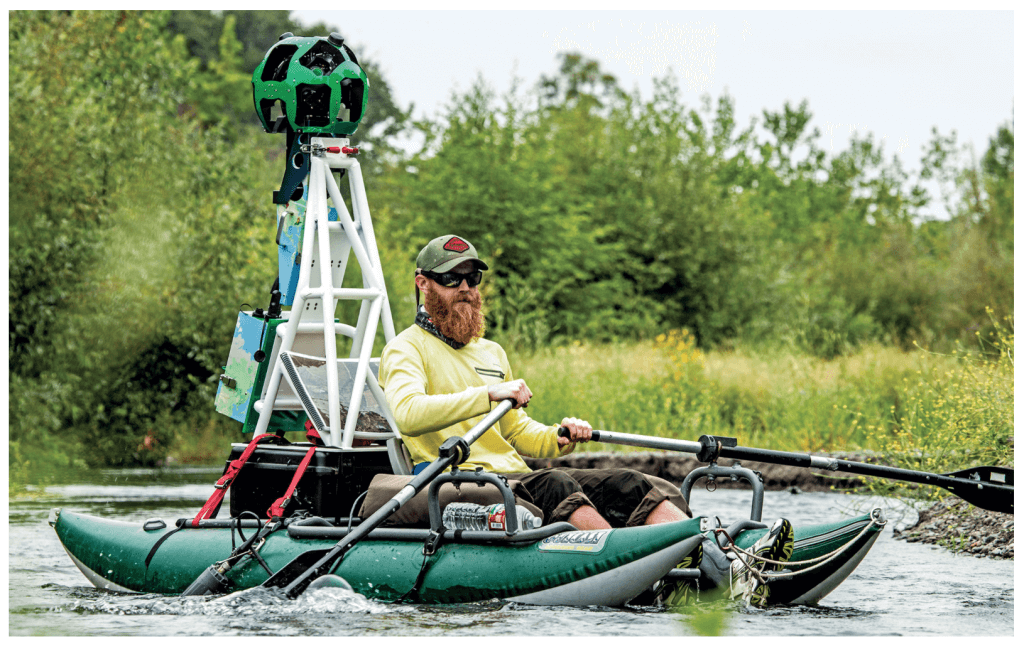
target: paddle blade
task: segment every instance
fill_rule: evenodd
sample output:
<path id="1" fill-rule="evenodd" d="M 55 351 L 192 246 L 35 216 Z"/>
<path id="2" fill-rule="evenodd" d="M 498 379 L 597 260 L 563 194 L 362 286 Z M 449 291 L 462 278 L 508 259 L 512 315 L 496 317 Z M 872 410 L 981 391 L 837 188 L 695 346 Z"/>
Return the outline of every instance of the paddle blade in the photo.
<path id="1" fill-rule="evenodd" d="M 1014 484 L 1013 468 L 983 466 L 960 470 L 942 475 L 971 481 L 973 484 L 942 485 L 946 489 L 974 506 L 991 511 L 1013 514 Z"/>
<path id="2" fill-rule="evenodd" d="M 309 550 L 296 557 L 261 584 L 262 588 L 278 588 L 285 589 L 336 548 L 333 547 L 328 548 Z M 305 583 L 302 588 L 296 588 L 296 593 L 286 592 L 287 596 L 292 598 L 303 592 Z M 313 575 L 306 581 L 311 582 L 317 575 Z"/>
<path id="3" fill-rule="evenodd" d="M 994 485 L 999 485 L 1014 486 L 1014 473 L 1013 468 L 988 466 L 983 466 L 959 470 L 955 472 L 943 474 L 948 476 L 990 483 Z"/>

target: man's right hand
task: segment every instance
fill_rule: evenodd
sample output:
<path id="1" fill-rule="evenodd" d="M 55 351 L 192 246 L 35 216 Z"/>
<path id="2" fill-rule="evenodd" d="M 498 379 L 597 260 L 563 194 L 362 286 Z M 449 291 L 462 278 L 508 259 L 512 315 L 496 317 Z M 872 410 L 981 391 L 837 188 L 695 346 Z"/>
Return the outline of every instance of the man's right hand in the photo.
<path id="1" fill-rule="evenodd" d="M 519 379 L 513 381 L 489 385 L 488 388 L 488 396 L 491 401 L 496 402 L 511 398 L 516 401 L 515 409 L 527 406 L 532 395 L 524 380 Z"/>

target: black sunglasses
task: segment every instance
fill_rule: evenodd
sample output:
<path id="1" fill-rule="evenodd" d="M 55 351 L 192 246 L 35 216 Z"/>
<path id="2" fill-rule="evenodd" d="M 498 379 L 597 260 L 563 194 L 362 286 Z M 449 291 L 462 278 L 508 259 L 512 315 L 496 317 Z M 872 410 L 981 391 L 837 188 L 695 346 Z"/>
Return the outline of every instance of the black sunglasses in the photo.
<path id="1" fill-rule="evenodd" d="M 477 270 L 470 273 L 464 274 L 452 272 L 436 273 L 429 271 L 421 271 L 422 275 L 441 285 L 448 288 L 459 287 L 464 279 L 470 288 L 478 286 L 482 280 L 482 271 Z"/>

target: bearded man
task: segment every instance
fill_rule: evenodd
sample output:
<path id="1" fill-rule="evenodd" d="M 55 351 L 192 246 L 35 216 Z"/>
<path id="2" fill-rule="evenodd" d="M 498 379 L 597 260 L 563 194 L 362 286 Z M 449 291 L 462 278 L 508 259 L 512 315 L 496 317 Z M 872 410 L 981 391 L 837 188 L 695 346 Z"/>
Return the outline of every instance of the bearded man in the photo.
<path id="1" fill-rule="evenodd" d="M 438 446 L 451 436 L 464 436 L 498 401 L 513 399 L 516 406 L 475 442 L 461 470 L 483 469 L 517 481 L 527 489 L 530 502 L 542 511 L 545 524 L 566 520 L 580 530 L 653 524 L 687 519 L 692 515 L 680 491 L 668 481 L 632 470 L 530 469 L 522 457 L 553 458 L 571 453 L 577 443 L 592 439 L 590 423 L 568 416 L 559 424 L 569 430 L 570 439 L 558 436 L 558 425 L 546 425 L 533 420 L 523 412 L 533 395 L 523 379 L 514 379 L 507 356 L 498 343 L 484 339 L 484 320 L 478 287 L 488 266 L 478 258 L 475 248 L 464 237 L 446 235 L 430 241 L 418 254 L 416 265 L 417 314 L 414 325 L 397 335 L 382 351 L 378 379 L 418 472 L 438 457 Z M 698 567 L 709 582 L 737 593 L 745 589 L 759 603 L 766 601 L 767 585 L 757 585 L 741 559 L 731 561 L 711 539 L 705 539 L 678 567 Z M 793 549 L 793 529 L 787 520 L 779 519 L 753 548 L 754 554 L 776 561 L 787 561 Z M 688 587 L 683 581 L 662 593 L 663 602 L 673 605 L 686 600 Z M 425 295 L 425 306 L 419 307 L 419 291 Z"/>
<path id="2" fill-rule="evenodd" d="M 462 470 L 484 469 L 519 481 L 529 492 L 533 502 L 543 513 L 545 523 L 567 521 L 582 530 L 652 524 L 690 518 L 690 511 L 679 490 L 666 481 L 631 470 L 595 470 L 547 469 L 532 472 L 522 457 L 552 458 L 571 453 L 576 443 L 589 441 L 593 430 L 587 421 L 568 416 L 559 423 L 570 431 L 570 440 L 558 435 L 559 425 L 546 425 L 530 419 L 523 410 L 533 395 L 523 379 L 515 379 L 502 346 L 483 338 L 484 320 L 478 287 L 488 266 L 478 258 L 475 248 L 465 238 L 447 234 L 428 243 L 418 255 L 415 279 L 418 311 L 414 325 L 399 334 L 383 349 L 378 378 L 414 463 L 420 470 L 436 458 L 440 444 L 450 436 L 463 436 L 501 400 L 514 399 L 516 406 L 476 441 Z M 425 306 L 419 306 L 419 291 L 425 295 Z"/>

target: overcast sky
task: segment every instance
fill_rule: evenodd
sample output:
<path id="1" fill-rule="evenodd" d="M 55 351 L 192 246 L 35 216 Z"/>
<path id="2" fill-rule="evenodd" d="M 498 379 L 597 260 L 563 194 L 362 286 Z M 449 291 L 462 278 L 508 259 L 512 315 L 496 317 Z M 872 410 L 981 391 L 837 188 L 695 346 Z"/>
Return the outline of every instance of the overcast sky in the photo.
<path id="1" fill-rule="evenodd" d="M 807 98 L 825 148 L 844 149 L 852 131 L 869 132 L 884 140 L 887 158 L 896 152 L 907 169 L 918 170 L 922 147 L 929 139 L 933 125 L 944 134 L 955 128 L 962 142 L 972 142 L 979 157 L 999 125 L 1013 118 L 1013 13 L 1009 11 L 546 11 L 310 11 L 294 11 L 293 16 L 307 25 L 322 20 L 339 28 L 357 54 L 378 62 L 400 105 L 416 104 L 416 117 L 436 116 L 455 89 L 466 90 L 479 73 L 500 93 L 508 89 L 514 73 L 531 87 L 542 75 L 556 72 L 558 51 L 577 51 L 600 62 L 627 89 L 638 88 L 646 98 L 652 94 L 651 78 L 670 70 L 678 79 L 688 105 L 697 106 L 703 94 L 718 98 L 726 89 L 735 100 L 737 119 L 742 126 L 766 108 L 779 111 L 787 100 L 795 104 Z"/>

